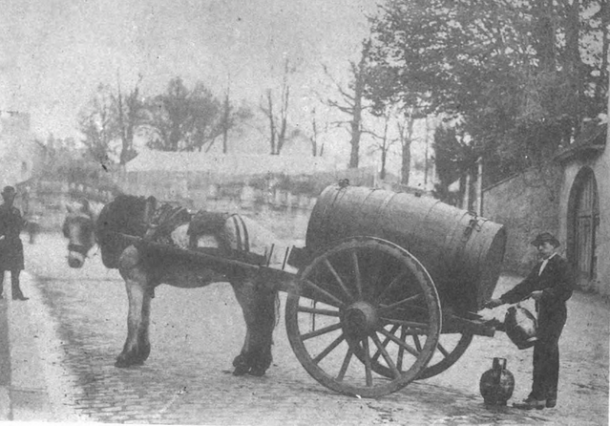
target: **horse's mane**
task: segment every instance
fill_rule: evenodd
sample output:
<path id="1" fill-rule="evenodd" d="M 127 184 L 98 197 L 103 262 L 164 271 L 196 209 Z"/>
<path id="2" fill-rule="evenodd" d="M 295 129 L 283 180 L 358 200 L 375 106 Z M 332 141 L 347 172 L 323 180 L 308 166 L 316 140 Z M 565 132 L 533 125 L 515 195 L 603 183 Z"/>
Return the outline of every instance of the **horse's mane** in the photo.
<path id="1" fill-rule="evenodd" d="M 96 238 L 102 253 L 102 259 L 105 266 L 109 268 L 117 268 L 119 257 L 122 252 L 130 243 L 115 233 L 119 233 L 137 236 L 143 236 L 146 229 L 143 220 L 146 199 L 143 197 L 121 194 L 112 201 L 104 206 L 100 213 L 96 223 Z"/>

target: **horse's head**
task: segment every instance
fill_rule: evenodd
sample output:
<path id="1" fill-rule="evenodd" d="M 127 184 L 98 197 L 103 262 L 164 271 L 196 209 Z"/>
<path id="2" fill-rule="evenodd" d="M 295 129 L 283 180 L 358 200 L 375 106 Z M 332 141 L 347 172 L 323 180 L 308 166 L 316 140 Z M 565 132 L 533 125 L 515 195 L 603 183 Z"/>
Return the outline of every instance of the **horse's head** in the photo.
<path id="1" fill-rule="evenodd" d="M 93 215 L 90 209 L 89 203 L 86 199 L 82 199 L 70 205 L 67 205 L 67 214 L 62 227 L 64 236 L 68 239 L 68 263 L 71 268 L 79 268 L 83 266 L 88 252 L 92 248 L 95 243 L 95 223 Z"/>

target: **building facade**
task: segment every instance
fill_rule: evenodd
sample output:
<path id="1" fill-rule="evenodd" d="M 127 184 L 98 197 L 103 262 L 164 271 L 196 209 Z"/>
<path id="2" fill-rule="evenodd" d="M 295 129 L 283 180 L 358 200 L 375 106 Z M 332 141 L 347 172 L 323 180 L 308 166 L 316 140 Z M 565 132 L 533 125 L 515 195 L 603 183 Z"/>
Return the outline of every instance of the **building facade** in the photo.
<path id="1" fill-rule="evenodd" d="M 566 256 L 573 266 L 580 287 L 587 290 L 592 290 L 605 295 L 610 295 L 610 153 L 607 148 L 607 126 L 599 128 L 579 145 L 557 156 L 563 167 L 563 177 L 559 200 L 559 232 L 566 243 Z"/>
<path id="2" fill-rule="evenodd" d="M 578 286 L 584 290 L 590 290 L 605 295 L 610 295 L 610 153 L 606 147 L 608 143 L 607 123 L 591 129 L 574 144 L 557 155 L 553 166 L 543 171 L 534 168 L 483 190 L 483 216 L 505 225 L 508 232 L 507 249 L 504 266 L 506 271 L 523 274 L 529 270 L 536 259 L 536 252 L 529 242 L 538 232 L 549 231 L 556 235 L 562 244 L 561 252 L 569 261 L 576 275 Z"/>
<path id="3" fill-rule="evenodd" d="M 39 167 L 42 159 L 42 151 L 36 142 L 30 128 L 30 119 L 29 114 L 21 112 L 11 111 L 2 111 L 0 114 L 0 161 L 2 165 L 2 171 L 0 174 L 0 184 L 2 187 L 8 185 L 15 185 L 28 179 L 30 179 Z"/>

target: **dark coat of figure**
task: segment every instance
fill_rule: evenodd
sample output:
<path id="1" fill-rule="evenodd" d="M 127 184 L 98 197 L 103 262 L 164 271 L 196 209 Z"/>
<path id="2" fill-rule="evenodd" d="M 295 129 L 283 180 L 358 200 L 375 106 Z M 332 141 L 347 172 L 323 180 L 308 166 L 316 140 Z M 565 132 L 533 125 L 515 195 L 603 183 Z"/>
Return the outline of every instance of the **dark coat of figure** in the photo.
<path id="1" fill-rule="evenodd" d="M 554 236 L 546 232 L 537 236 L 532 243 L 538 250 L 542 260 L 535 265 L 529 275 L 512 289 L 504 294 L 498 299 L 492 299 L 487 306 L 492 308 L 506 303 L 513 304 L 529 297 L 535 298 L 538 315 L 537 340 L 534 346 L 533 363 L 533 379 L 532 390 L 525 402 L 513 404 L 515 407 L 525 409 L 538 409 L 555 407 L 557 400 L 559 369 L 559 351 L 558 342 L 567 318 L 567 311 L 566 302 L 572 295 L 574 287 L 574 281 L 572 273 L 567 261 L 555 252 L 560 243 Z"/>
<path id="2" fill-rule="evenodd" d="M 6 270 L 11 272 L 12 298 L 15 300 L 28 300 L 24 296 L 20 288 L 20 273 L 24 268 L 24 259 L 23 246 L 20 236 L 24 223 L 20 211 L 13 204 L 16 194 L 15 187 L 8 186 L 3 189 L 2 193 L 3 203 L 0 207 L 0 298 L 2 298 L 4 274 Z"/>

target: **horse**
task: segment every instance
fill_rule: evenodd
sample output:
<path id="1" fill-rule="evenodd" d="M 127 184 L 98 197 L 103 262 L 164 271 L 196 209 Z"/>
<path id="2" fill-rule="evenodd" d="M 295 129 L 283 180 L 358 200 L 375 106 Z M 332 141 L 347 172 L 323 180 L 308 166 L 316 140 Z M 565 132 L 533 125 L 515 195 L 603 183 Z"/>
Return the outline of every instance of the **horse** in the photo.
<path id="1" fill-rule="evenodd" d="M 165 204 L 158 206 L 155 198 L 121 194 L 104 206 L 94 224 L 91 215 L 89 221 L 68 215 L 64 228 L 71 248 L 78 253 L 90 246 L 93 230 L 105 267 L 117 269 L 124 280 L 129 303 L 127 335 L 122 351 L 116 358 L 115 366 L 120 368 L 142 365 L 149 356 L 151 349 L 149 334 L 151 300 L 155 294 L 154 289 L 161 284 L 184 288 L 196 288 L 219 282 L 229 282 L 241 307 L 246 325 L 246 335 L 242 350 L 233 360 L 234 376 L 248 375 L 264 376 L 272 361 L 271 348 L 279 301 L 277 287 L 266 278 L 241 269 L 193 260 L 178 250 L 178 254 L 162 248 L 214 250 L 218 253 L 248 253 L 274 264 L 282 263 L 277 255 L 272 254 L 278 239 L 270 232 L 249 218 L 236 214 L 209 212 L 202 211 L 193 213 L 183 208 Z M 72 260 L 71 267 L 82 267 L 82 263 Z M 138 241 L 152 241 L 154 245 L 138 244 Z M 124 235 L 143 238 L 135 242 Z"/>

